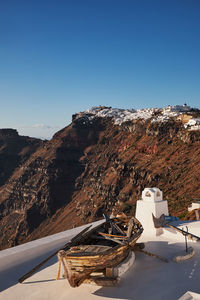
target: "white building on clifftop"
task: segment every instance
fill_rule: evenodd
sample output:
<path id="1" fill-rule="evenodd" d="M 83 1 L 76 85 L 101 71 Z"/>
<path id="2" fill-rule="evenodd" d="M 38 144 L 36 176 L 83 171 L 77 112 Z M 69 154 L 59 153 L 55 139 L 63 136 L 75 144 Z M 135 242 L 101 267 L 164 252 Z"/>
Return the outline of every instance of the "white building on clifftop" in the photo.
<path id="1" fill-rule="evenodd" d="M 174 112 L 187 112 L 191 111 L 191 107 L 189 106 L 185 103 L 184 105 L 174 105 L 176 106 L 167 105 L 169 106 L 163 109 L 163 114 Z"/>

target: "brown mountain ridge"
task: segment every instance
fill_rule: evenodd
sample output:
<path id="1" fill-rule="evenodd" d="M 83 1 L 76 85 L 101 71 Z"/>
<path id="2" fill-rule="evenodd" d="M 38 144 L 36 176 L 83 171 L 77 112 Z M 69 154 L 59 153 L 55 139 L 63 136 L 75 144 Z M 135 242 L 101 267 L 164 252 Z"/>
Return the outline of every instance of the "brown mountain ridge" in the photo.
<path id="1" fill-rule="evenodd" d="M 116 125 L 111 117 L 90 117 L 90 114 L 74 115 L 71 124 L 55 134 L 51 140 L 45 142 L 34 139 L 27 138 L 28 144 L 15 131 L 15 138 L 21 138 L 25 146 L 11 147 L 17 158 L 6 173 L 8 162 L 4 151 L 5 163 L 0 155 L 1 171 L 0 204 L 0 245 L 2 249 L 16 245 L 38 238 L 61 231 L 102 218 L 102 213 L 111 213 L 111 211 L 123 211 L 127 213 L 134 213 L 135 203 L 139 199 L 144 188 L 156 186 L 162 190 L 169 204 L 170 214 L 187 218 L 187 207 L 195 199 L 200 197 L 200 188 L 198 180 L 200 176 L 199 164 L 200 160 L 200 130 L 188 130 L 180 119 L 173 117 L 164 122 L 152 122 L 151 118 L 146 120 L 140 119 L 125 122 L 120 125 Z M 200 117 L 199 110 L 187 112 L 187 116 Z M 0 143 L 2 152 L 3 143 L 0 130 Z M 4 144 L 8 143 L 4 134 Z"/>

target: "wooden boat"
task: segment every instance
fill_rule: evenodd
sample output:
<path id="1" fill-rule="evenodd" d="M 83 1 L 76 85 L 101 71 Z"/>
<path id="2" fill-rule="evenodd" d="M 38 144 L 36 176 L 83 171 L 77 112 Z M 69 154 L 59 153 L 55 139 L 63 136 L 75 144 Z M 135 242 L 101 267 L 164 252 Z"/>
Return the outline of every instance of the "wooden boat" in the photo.
<path id="1" fill-rule="evenodd" d="M 61 263 L 64 269 L 64 274 L 72 287 L 77 287 L 84 281 L 90 278 L 90 275 L 94 272 L 100 272 L 104 270 L 117 265 L 125 259 L 133 248 L 136 242 L 142 233 L 143 229 L 139 221 L 133 217 L 132 218 L 122 215 L 112 219 L 108 219 L 103 223 L 85 233 L 79 241 L 77 245 L 72 247 L 66 251 L 62 250 L 58 252 L 59 266 L 59 274 Z"/>

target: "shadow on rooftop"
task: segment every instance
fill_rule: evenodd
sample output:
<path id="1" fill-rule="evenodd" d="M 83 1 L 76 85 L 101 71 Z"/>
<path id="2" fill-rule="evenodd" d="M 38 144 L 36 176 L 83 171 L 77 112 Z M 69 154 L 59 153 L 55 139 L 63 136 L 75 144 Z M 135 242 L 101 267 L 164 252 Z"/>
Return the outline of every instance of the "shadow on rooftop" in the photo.
<path id="1" fill-rule="evenodd" d="M 56 281 L 56 279 L 50 279 L 46 280 L 40 280 L 34 281 L 24 282 L 21 284 L 27 284 L 42 283 L 47 282 Z M 64 278 L 59 278 L 59 282 L 61 280 L 67 280 Z"/>
<path id="2" fill-rule="evenodd" d="M 33 281 L 23 282 L 22 284 L 28 285 L 29 284 L 40 283 L 47 282 L 56 281 L 56 279 L 49 279 L 47 280 L 41 280 Z"/>
<path id="3" fill-rule="evenodd" d="M 28 272 L 37 265 L 53 253 L 55 251 L 52 251 L 39 256 L 38 256 L 34 258 L 27 258 L 27 260 L 22 262 L 20 260 L 13 265 L 10 263 L 8 263 L 8 267 L 0 268 L 0 292 L 9 288 L 14 285 L 18 284 L 18 279 Z M 56 255 L 46 263 L 34 273 L 34 274 L 54 264 L 57 260 L 57 256 Z M 32 282 L 23 282 L 27 284 Z M 5 260 L 8 260 L 7 256 Z M 32 256 L 34 255 L 33 253 Z"/>
<path id="4" fill-rule="evenodd" d="M 191 290 L 198 293 L 200 292 L 199 285 L 200 251 L 200 245 L 197 243 L 192 243 L 192 247 L 195 249 L 196 255 L 187 261 L 179 263 L 176 263 L 171 259 L 185 249 L 185 243 L 178 243 L 170 244 L 164 241 L 154 241 L 145 243 L 145 250 L 159 255 L 168 259 L 170 263 L 166 263 L 156 258 L 148 256 L 140 252 L 136 252 L 136 259 L 134 264 L 126 274 L 121 278 L 119 286 L 115 287 L 103 287 L 94 292 L 94 295 L 115 299 L 124 299 L 131 300 L 136 299 L 161 300 L 177 299 L 187 291 Z"/>

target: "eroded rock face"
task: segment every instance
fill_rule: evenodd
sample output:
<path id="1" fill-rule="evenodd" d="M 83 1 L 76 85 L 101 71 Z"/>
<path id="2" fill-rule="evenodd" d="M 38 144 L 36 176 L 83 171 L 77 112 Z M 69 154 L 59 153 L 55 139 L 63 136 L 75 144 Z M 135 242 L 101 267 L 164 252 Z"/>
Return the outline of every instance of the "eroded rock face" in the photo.
<path id="1" fill-rule="evenodd" d="M 114 125 L 110 118 L 92 118 L 80 115 L 80 117 L 74 116 L 71 125 L 56 133 L 51 141 L 33 143 L 32 147 L 28 144 L 31 150 L 28 155 L 11 169 L 0 190 L 0 243 L 2 249 L 50 234 L 54 233 L 102 218 L 102 214 L 121 211 L 128 213 L 134 213 L 136 200 L 141 196 L 142 190 L 146 187 L 156 186 L 164 191 L 164 198 L 168 197 L 170 213 L 178 215 L 183 213 L 192 199 L 200 197 L 200 188 L 198 182 L 200 170 L 198 166 L 200 161 L 200 132 L 187 132 L 182 125 L 174 120 L 163 123 L 151 123 L 151 121 L 136 120 L 125 123 L 120 126 Z M 16 132 L 4 132 L 16 140 L 20 138 Z"/>
<path id="2" fill-rule="evenodd" d="M 0 186 L 2 186 L 9 178 L 13 173 L 17 167 L 18 167 L 22 164 L 29 158 L 31 154 L 35 152 L 38 147 L 43 143 L 41 140 L 33 138 L 23 136 L 19 136 L 17 130 L 13 129 L 0 129 Z"/>
<path id="3" fill-rule="evenodd" d="M 6 230 L 7 223 L 5 219 L 12 215 L 19 220 L 20 226 L 16 227 L 10 229 L 10 234 L 14 237 L 9 239 L 9 246 L 15 245 L 21 242 L 23 239 L 19 233 L 23 229 L 28 234 L 38 227 L 42 221 L 47 220 L 60 208 L 67 204 L 71 201 L 75 186 L 75 179 L 80 176 L 84 169 L 84 164 L 80 159 L 84 154 L 84 149 L 96 143 L 99 133 L 104 129 L 105 125 L 97 119 L 92 127 L 76 120 L 73 124 L 57 133 L 51 141 L 44 144 L 19 168 L 13 174 L 2 188 L 0 196 L 0 213 L 2 225 L 0 230 L 4 245 L 8 233 Z"/>

